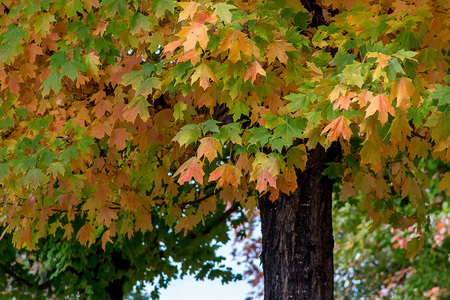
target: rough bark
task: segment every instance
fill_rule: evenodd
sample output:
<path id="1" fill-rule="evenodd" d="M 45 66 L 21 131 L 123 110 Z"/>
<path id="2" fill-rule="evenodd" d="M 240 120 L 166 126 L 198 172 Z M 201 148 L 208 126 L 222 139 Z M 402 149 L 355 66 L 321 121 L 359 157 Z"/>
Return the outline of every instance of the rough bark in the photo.
<path id="1" fill-rule="evenodd" d="M 281 194 L 277 200 L 272 202 L 267 194 L 260 197 L 259 202 L 261 214 L 262 232 L 262 253 L 261 257 L 264 271 L 265 299 L 272 300 L 284 299 L 295 300 L 303 299 L 308 300 L 318 299 L 322 300 L 333 299 L 333 252 L 334 242 L 332 228 L 332 190 L 333 182 L 322 174 L 327 162 L 334 161 L 339 154 L 339 150 L 334 145 L 327 151 L 319 146 L 315 149 L 310 151 L 305 171 L 297 171 L 298 188 L 292 195 Z"/>
<path id="2" fill-rule="evenodd" d="M 125 282 L 125 275 L 115 279 L 109 282 L 108 286 L 106 286 L 105 290 L 109 300 L 123 300 L 124 296 L 123 289 Z M 129 260 L 123 258 L 120 252 L 114 250 L 112 253 L 112 259 L 111 261 L 114 265 L 116 270 L 122 270 L 126 271 L 126 270 L 130 269 L 131 265 Z"/>
<path id="3" fill-rule="evenodd" d="M 124 295 L 123 292 L 124 278 L 122 277 L 123 278 L 112 280 L 106 288 L 106 292 L 109 300 L 123 300 Z"/>

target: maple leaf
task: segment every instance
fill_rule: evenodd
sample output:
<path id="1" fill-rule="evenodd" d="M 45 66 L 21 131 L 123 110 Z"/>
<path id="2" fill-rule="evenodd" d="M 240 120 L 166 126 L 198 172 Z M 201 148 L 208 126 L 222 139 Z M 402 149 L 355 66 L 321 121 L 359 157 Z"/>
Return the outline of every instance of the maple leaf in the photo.
<path id="1" fill-rule="evenodd" d="M 102 247 L 105 252 L 106 248 L 106 245 L 108 242 L 113 243 L 113 241 L 111 239 L 111 233 L 110 229 L 109 229 L 105 231 L 102 236 Z"/>
<path id="2" fill-rule="evenodd" d="M 360 153 L 361 159 L 361 164 L 371 164 L 372 168 L 375 172 L 378 172 L 381 168 L 381 155 L 382 149 L 380 145 L 376 140 L 372 139 L 366 139 L 362 144 L 363 146 Z"/>
<path id="3" fill-rule="evenodd" d="M 365 118 L 367 118 L 372 115 L 378 112 L 378 118 L 382 124 L 383 126 L 388 120 L 388 113 L 395 117 L 396 117 L 396 113 L 390 102 L 388 98 L 382 94 L 379 94 L 373 98 L 369 101 L 370 103 L 366 110 L 366 114 Z"/>
<path id="4" fill-rule="evenodd" d="M 43 181 L 46 179 L 46 175 L 39 169 L 34 168 L 27 172 L 26 176 L 23 177 L 22 181 L 24 185 L 26 185 L 31 184 L 29 185 L 33 188 L 37 188 L 39 186 L 40 186 L 41 181 Z"/>
<path id="5" fill-rule="evenodd" d="M 121 194 L 121 206 L 125 207 L 123 208 L 125 209 L 134 212 L 138 207 L 140 202 L 135 192 L 133 191 L 127 191 Z"/>
<path id="6" fill-rule="evenodd" d="M 182 184 L 186 182 L 190 182 L 192 178 L 198 182 L 202 184 L 203 182 L 203 177 L 205 174 L 202 168 L 202 164 L 201 163 L 196 156 L 194 156 L 181 165 L 178 170 L 177 170 L 173 176 L 174 177 L 180 175 L 180 178 L 179 178 L 177 183 Z"/>
<path id="7" fill-rule="evenodd" d="M 191 77 L 191 82 L 192 84 L 198 80 L 200 80 L 200 86 L 205 90 L 210 86 L 210 82 L 209 81 L 217 82 L 217 79 L 210 67 L 206 64 L 202 62 L 195 70 Z"/>
<path id="8" fill-rule="evenodd" d="M 261 66 L 257 60 L 255 60 L 247 70 L 245 75 L 244 77 L 244 81 L 247 81 L 251 76 L 251 82 L 254 83 L 257 74 L 259 74 L 263 76 L 266 76 L 266 72 L 265 71 Z"/>
<path id="9" fill-rule="evenodd" d="M 225 187 L 229 184 L 238 188 L 240 180 L 241 174 L 241 173 L 236 167 L 229 164 L 223 164 L 217 168 L 210 174 L 209 181 L 213 181 L 219 179 L 217 186 L 220 187 Z"/>
<path id="10" fill-rule="evenodd" d="M 200 3 L 194 2 L 181 2 L 177 4 L 183 8 L 183 11 L 179 14 L 178 22 L 179 22 L 183 21 L 189 18 L 192 20 L 193 20 L 194 16 L 197 11 L 197 10 L 200 5 Z"/>
<path id="11" fill-rule="evenodd" d="M 410 79 L 407 79 L 402 77 L 395 82 L 394 86 L 391 91 L 391 95 L 390 99 L 391 101 L 397 98 L 397 106 L 401 111 L 405 111 L 411 106 L 411 102 L 410 99 L 412 98 L 416 98 L 416 93 L 415 88 Z"/>
<path id="12" fill-rule="evenodd" d="M 277 57 L 280 62 L 281 62 L 285 64 L 287 63 L 288 56 L 286 54 L 287 51 L 293 51 L 297 50 L 292 46 L 292 44 L 282 40 L 278 40 L 273 42 L 267 47 L 267 55 L 268 63 L 271 64 Z"/>
<path id="13" fill-rule="evenodd" d="M 345 110 L 348 110 L 353 98 L 356 96 L 356 93 L 350 92 L 348 92 L 344 95 L 340 95 L 333 105 L 333 109 L 336 109 L 341 108 Z"/>
<path id="14" fill-rule="evenodd" d="M 99 72 L 99 67 L 97 66 L 101 64 L 98 56 L 92 52 L 88 53 L 90 54 L 83 55 L 81 59 L 84 64 L 86 67 L 93 75 L 98 76 Z"/>
<path id="15" fill-rule="evenodd" d="M 96 231 L 89 222 L 86 221 L 84 225 L 81 227 L 76 236 L 80 243 L 84 245 L 85 244 L 88 242 L 90 243 L 87 245 L 91 245 L 95 242 L 96 238 Z"/>
<path id="16" fill-rule="evenodd" d="M 373 53 L 368 53 L 367 56 L 369 58 L 377 58 L 376 63 L 377 63 L 383 68 L 389 65 L 389 61 L 392 57 L 392 56 L 381 53 L 377 53 L 371 52 Z"/>
<path id="17" fill-rule="evenodd" d="M 122 128 L 118 128 L 113 130 L 110 138 L 108 141 L 108 145 L 111 147 L 115 146 L 119 150 L 123 150 L 126 146 L 126 142 L 132 139 L 133 136 L 128 132 Z"/>
<path id="18" fill-rule="evenodd" d="M 178 33 L 175 35 L 184 39 L 182 44 L 185 52 L 195 49 L 197 42 L 199 43 L 200 47 L 205 51 L 209 40 L 208 33 L 207 35 L 208 28 L 204 24 L 196 22 L 191 22 L 190 27 L 185 27 Z"/>
<path id="19" fill-rule="evenodd" d="M 150 116 L 149 113 L 148 108 L 150 105 L 146 98 L 142 96 L 137 96 L 126 106 L 124 111 L 123 116 L 125 120 L 132 123 L 135 121 L 138 114 L 143 121 L 146 122 Z"/>
<path id="20" fill-rule="evenodd" d="M 222 154 L 222 147 L 220 143 L 216 138 L 212 137 L 206 137 L 200 140 L 200 144 L 197 150 L 198 159 L 204 156 L 208 159 L 210 163 L 217 157 L 217 153 Z"/>
<path id="21" fill-rule="evenodd" d="M 327 135 L 330 142 L 338 141 L 337 140 L 342 133 L 343 138 L 349 141 L 352 134 L 352 132 L 349 126 L 351 122 L 346 117 L 342 116 L 340 116 L 334 120 L 329 124 L 325 127 L 321 133 L 321 135 L 329 131 L 328 135 Z"/>
<path id="22" fill-rule="evenodd" d="M 251 58 L 252 52 L 252 45 L 248 42 L 247 37 L 244 33 L 236 30 L 231 30 L 227 32 L 225 38 L 221 42 L 217 53 L 221 53 L 229 50 L 228 58 L 229 58 L 231 62 L 235 64 L 237 61 L 241 60 L 241 53 Z"/>
<path id="23" fill-rule="evenodd" d="M 117 212 L 114 210 L 104 205 L 100 207 L 99 212 L 97 215 L 97 220 L 99 224 L 104 224 L 108 227 L 110 227 L 111 223 L 111 220 L 116 220 L 118 219 Z"/>
<path id="24" fill-rule="evenodd" d="M 232 13 L 229 11 L 237 8 L 233 5 L 227 4 L 223 2 L 219 2 L 221 3 L 218 3 L 213 6 L 214 10 L 214 15 L 217 15 L 220 19 L 226 23 L 231 24 L 232 20 Z"/>

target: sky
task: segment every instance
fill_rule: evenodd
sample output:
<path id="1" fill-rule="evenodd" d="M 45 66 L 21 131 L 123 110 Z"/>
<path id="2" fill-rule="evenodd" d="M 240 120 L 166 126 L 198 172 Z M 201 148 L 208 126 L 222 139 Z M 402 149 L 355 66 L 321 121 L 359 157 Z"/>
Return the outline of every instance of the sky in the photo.
<path id="1" fill-rule="evenodd" d="M 183 279 L 173 280 L 167 289 L 160 289 L 160 300 L 235 300 L 245 300 L 252 288 L 245 278 L 243 280 L 222 285 L 220 279 L 212 280 L 196 281 L 194 276 L 185 276 Z M 230 239 L 228 243 L 217 250 L 217 255 L 225 257 L 224 264 L 228 267 L 232 268 L 234 273 L 243 273 L 245 270 L 244 266 L 238 264 L 231 254 L 233 249 L 234 232 L 231 230 L 229 231 Z M 151 286 L 149 286 L 148 291 L 152 290 Z"/>
<path id="2" fill-rule="evenodd" d="M 237 282 L 233 282 L 222 285 L 220 279 L 213 280 L 196 281 L 193 276 L 186 276 L 182 279 L 171 281 L 169 288 L 160 291 L 160 300 L 231 300 L 244 300 L 251 290 L 251 287 L 245 279 Z M 231 241 L 217 251 L 218 255 L 223 255 L 226 259 L 224 262 L 225 265 L 232 268 L 235 273 L 243 272 L 243 266 L 239 266 L 231 254 L 232 250 L 232 241 Z"/>

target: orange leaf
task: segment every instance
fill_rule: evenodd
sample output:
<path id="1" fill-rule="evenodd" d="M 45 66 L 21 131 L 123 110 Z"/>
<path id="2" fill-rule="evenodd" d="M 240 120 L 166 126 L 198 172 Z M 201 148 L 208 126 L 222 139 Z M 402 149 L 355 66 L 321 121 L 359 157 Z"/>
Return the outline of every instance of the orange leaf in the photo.
<path id="1" fill-rule="evenodd" d="M 333 105 L 333 109 L 341 108 L 345 110 L 348 110 L 350 104 L 351 104 L 353 97 L 357 96 L 355 95 L 357 94 L 352 92 L 348 92 L 344 95 L 340 95 L 337 100 Z"/>
<path id="2" fill-rule="evenodd" d="M 219 179 L 218 186 L 220 187 L 224 187 L 228 185 L 229 184 L 234 186 L 238 189 L 239 182 L 241 175 L 240 171 L 234 166 L 233 166 L 229 164 L 225 164 L 220 166 L 216 169 L 210 174 L 209 181 L 211 181 Z"/>
<path id="3" fill-rule="evenodd" d="M 251 76 L 251 82 L 254 83 L 257 74 L 259 74 L 263 76 L 266 76 L 266 72 L 265 71 L 261 66 L 257 60 L 255 60 L 247 70 L 244 78 L 244 82 L 248 80 Z"/>
<path id="4" fill-rule="evenodd" d="M 401 111 L 405 111 L 411 106 L 411 102 L 410 99 L 416 97 L 416 93 L 415 88 L 410 79 L 400 78 L 401 79 L 397 80 L 393 88 L 392 88 L 390 100 L 392 101 L 395 98 L 397 98 L 397 107 L 399 107 Z"/>
<path id="5" fill-rule="evenodd" d="M 104 205 L 100 208 L 98 215 L 97 216 L 97 220 L 99 223 L 100 224 L 104 224 L 108 227 L 110 227 L 111 223 L 111 220 L 114 219 L 114 220 L 118 219 L 117 212 Z"/>
<path id="6" fill-rule="evenodd" d="M 206 137 L 200 140 L 200 145 L 197 151 L 199 159 L 200 158 L 204 156 L 208 159 L 210 163 L 217 157 L 217 153 L 222 153 L 222 147 L 220 143 L 216 138 L 212 137 Z"/>
<path id="7" fill-rule="evenodd" d="M 241 60 L 241 51 L 245 55 L 251 57 L 252 53 L 252 45 L 248 42 L 247 37 L 244 33 L 236 30 L 230 30 L 220 44 L 218 51 L 219 54 L 229 49 L 228 57 L 232 63 L 236 63 L 239 60 Z"/>
<path id="8" fill-rule="evenodd" d="M 389 112 L 392 116 L 396 117 L 396 113 L 389 100 L 385 95 L 379 94 L 370 100 L 370 104 L 366 110 L 366 114 L 365 118 L 367 118 L 372 115 L 378 112 L 378 118 L 382 124 L 383 125 L 387 122 L 388 118 L 388 114 Z"/>
<path id="9" fill-rule="evenodd" d="M 119 129 L 114 129 L 108 142 L 108 145 L 111 147 L 116 146 L 117 149 L 120 150 L 124 149 L 126 147 L 126 143 L 127 141 L 132 139 L 132 135 L 128 132 L 126 131 L 122 128 L 117 128 Z"/>
<path id="10" fill-rule="evenodd" d="M 267 54 L 268 62 L 269 64 L 275 60 L 277 57 L 279 61 L 285 64 L 287 63 L 288 56 L 286 55 L 286 51 L 294 51 L 295 49 L 292 45 L 292 44 L 285 41 L 284 41 L 278 40 L 280 41 L 275 41 L 270 44 L 267 49 Z"/>
<path id="11" fill-rule="evenodd" d="M 321 135 L 329 131 L 328 135 L 328 139 L 332 142 L 337 140 L 340 134 L 342 134 L 343 138 L 349 141 L 352 134 L 352 132 L 349 126 L 350 124 L 350 120 L 343 116 L 340 116 L 325 127 L 323 131 L 322 130 Z"/>
<path id="12" fill-rule="evenodd" d="M 185 39 L 183 43 L 184 51 L 187 52 L 191 50 L 191 49 L 195 49 L 197 42 L 199 43 L 201 48 L 205 51 L 209 40 L 208 33 L 207 35 L 208 28 L 204 24 L 196 22 L 192 22 L 189 26 L 184 28 L 176 35 L 180 37 Z"/>
<path id="13" fill-rule="evenodd" d="M 199 161 L 197 157 L 194 156 L 187 161 L 182 165 L 180 167 L 175 173 L 173 176 L 175 177 L 180 174 L 182 174 L 181 175 L 178 181 L 179 184 L 183 184 L 183 183 L 191 181 L 192 178 L 198 182 L 203 184 L 203 178 L 204 174 L 205 174 Z"/>
<path id="14" fill-rule="evenodd" d="M 92 227 L 90 223 L 86 221 L 85 223 L 86 224 L 82 226 L 78 232 L 76 237 L 79 241 L 82 245 L 86 244 L 89 240 L 89 244 L 93 244 L 95 242 L 96 234 L 96 230 Z"/>

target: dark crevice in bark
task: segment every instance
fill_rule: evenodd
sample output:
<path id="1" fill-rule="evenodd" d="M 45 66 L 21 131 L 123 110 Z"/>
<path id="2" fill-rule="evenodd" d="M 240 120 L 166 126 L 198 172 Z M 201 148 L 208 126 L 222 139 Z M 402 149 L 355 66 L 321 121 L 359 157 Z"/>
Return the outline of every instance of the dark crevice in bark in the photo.
<path id="1" fill-rule="evenodd" d="M 292 195 L 281 194 L 277 200 L 272 202 L 267 194 L 260 197 L 259 202 L 261 214 L 262 232 L 262 252 L 261 257 L 264 271 L 265 299 L 303 299 L 307 300 L 316 299 L 324 300 L 333 299 L 333 252 L 334 242 L 332 228 L 332 192 L 333 182 L 328 178 L 322 175 L 327 162 L 335 161 L 340 154 L 339 144 L 335 144 L 326 151 L 321 145 L 310 151 L 305 171 L 296 171 L 298 187 Z"/>

